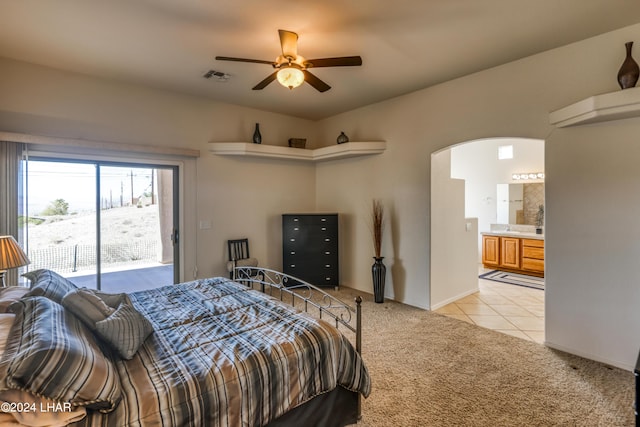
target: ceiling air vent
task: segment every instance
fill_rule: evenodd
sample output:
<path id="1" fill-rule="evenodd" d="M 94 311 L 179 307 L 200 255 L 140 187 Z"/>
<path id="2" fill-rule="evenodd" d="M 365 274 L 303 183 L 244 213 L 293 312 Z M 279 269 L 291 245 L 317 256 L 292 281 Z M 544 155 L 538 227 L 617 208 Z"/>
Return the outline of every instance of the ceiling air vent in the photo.
<path id="1" fill-rule="evenodd" d="M 216 81 L 223 82 L 225 82 L 229 80 L 231 76 L 229 74 L 222 72 L 214 70 L 209 70 L 204 73 L 203 73 L 202 77 L 206 79 L 212 79 Z"/>

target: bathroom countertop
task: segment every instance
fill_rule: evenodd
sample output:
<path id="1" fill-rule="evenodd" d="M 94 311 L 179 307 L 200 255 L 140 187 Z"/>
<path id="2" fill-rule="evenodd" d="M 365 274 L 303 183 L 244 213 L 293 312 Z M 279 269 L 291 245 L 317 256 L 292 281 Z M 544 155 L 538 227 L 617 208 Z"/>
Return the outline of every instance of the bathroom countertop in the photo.
<path id="1" fill-rule="evenodd" d="M 489 235 L 507 237 L 524 238 L 531 239 L 544 240 L 544 234 L 538 234 L 530 232 L 518 231 L 504 230 L 495 231 L 481 232 L 480 235 Z"/>

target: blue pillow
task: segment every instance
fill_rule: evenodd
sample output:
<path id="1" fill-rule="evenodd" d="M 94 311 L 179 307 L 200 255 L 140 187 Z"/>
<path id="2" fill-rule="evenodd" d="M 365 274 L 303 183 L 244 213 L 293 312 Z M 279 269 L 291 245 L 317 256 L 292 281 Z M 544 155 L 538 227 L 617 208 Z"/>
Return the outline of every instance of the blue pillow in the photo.
<path id="1" fill-rule="evenodd" d="M 31 290 L 24 296 L 43 296 L 60 304 L 65 295 L 69 292 L 79 288 L 69 280 L 50 270 L 44 269 L 37 270 L 25 273 L 21 275 L 31 281 Z"/>
<path id="2" fill-rule="evenodd" d="M 69 402 L 73 407 L 82 406 L 105 413 L 112 411 L 118 405 L 122 394 L 120 382 L 116 367 L 103 353 L 91 333 L 82 322 L 58 304 L 47 298 L 36 296 L 22 299 L 9 305 L 9 311 L 15 313 L 16 317 L 7 339 L 5 352 L 0 361 L 0 389 L 18 389 L 61 402 Z"/>
<path id="3" fill-rule="evenodd" d="M 129 298 L 126 298 L 114 313 L 102 320 L 95 323 L 95 333 L 117 350 L 121 357 L 127 360 L 131 359 L 142 345 L 146 339 L 153 331 L 153 326 L 147 318 L 135 309 Z"/>

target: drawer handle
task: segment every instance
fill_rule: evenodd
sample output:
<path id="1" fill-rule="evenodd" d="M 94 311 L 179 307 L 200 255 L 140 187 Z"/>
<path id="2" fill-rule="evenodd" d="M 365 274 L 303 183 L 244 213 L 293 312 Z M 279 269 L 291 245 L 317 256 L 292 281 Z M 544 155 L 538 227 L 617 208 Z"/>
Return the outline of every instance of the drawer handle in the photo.
<path id="1" fill-rule="evenodd" d="M 291 264 L 290 266 L 291 268 L 295 268 L 297 266 L 295 264 Z"/>
<path id="2" fill-rule="evenodd" d="M 322 231 L 326 231 L 328 229 L 326 227 L 322 227 L 321 229 Z"/>
<path id="3" fill-rule="evenodd" d="M 325 279 L 326 281 L 330 281 L 332 279 L 330 277 L 326 277 Z"/>
<path id="4" fill-rule="evenodd" d="M 298 222 L 300 220 L 298 218 L 294 218 L 293 220 L 294 222 Z"/>
<path id="5" fill-rule="evenodd" d="M 326 251 L 325 253 L 326 255 L 330 255 L 332 253 L 330 251 Z"/>
<path id="6" fill-rule="evenodd" d="M 329 268 L 332 266 L 330 264 L 326 264 L 325 267 L 325 268 Z"/>
<path id="7" fill-rule="evenodd" d="M 323 222 L 326 222 L 326 218 L 321 218 L 322 223 Z"/>
<path id="8" fill-rule="evenodd" d="M 291 238 L 290 241 L 294 242 L 295 240 L 295 238 Z"/>
<path id="9" fill-rule="evenodd" d="M 297 231 L 299 230 L 299 227 L 293 227 L 295 228 L 292 230 Z"/>
<path id="10" fill-rule="evenodd" d="M 291 251 L 290 253 L 291 255 L 295 255 L 296 252 L 295 251 Z"/>
<path id="11" fill-rule="evenodd" d="M 331 240 L 328 238 L 326 238 L 325 241 L 328 242 Z"/>

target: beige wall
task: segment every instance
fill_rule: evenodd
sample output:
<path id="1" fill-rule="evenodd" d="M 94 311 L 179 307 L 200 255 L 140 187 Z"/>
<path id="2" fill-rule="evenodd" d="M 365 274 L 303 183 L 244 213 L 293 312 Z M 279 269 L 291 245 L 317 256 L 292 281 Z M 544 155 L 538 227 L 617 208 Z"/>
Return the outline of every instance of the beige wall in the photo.
<path id="1" fill-rule="evenodd" d="M 341 274 L 343 283 L 364 291 L 371 291 L 372 244 L 367 223 L 371 198 L 380 198 L 386 206 L 389 218 L 382 250 L 388 269 L 387 296 L 421 307 L 430 306 L 430 155 L 436 151 L 460 142 L 491 137 L 523 137 L 545 139 L 553 132 L 547 113 L 592 95 L 617 90 L 616 74 L 623 57 L 623 44 L 640 34 L 640 24 L 340 115 L 317 123 L 130 85 L 108 82 L 9 61 L 0 62 L 0 130 L 201 149 L 202 156 L 187 174 L 185 185 L 186 246 L 185 250 L 186 280 L 197 265 L 199 277 L 223 274 L 224 240 L 244 234 L 252 239 L 252 252 L 268 266 L 280 267 L 279 213 L 315 209 L 342 213 Z M 550 258 L 547 273 L 547 341 L 554 346 L 629 369 L 634 363 L 640 339 L 640 311 L 632 305 L 637 302 L 636 266 L 640 251 L 628 231 L 638 207 L 635 197 L 612 197 L 617 205 L 595 200 L 588 206 L 597 227 L 600 220 L 621 214 L 620 225 L 608 229 L 606 250 L 598 251 L 605 232 L 593 232 L 594 222 L 580 223 L 584 228 L 576 229 L 573 210 L 558 201 L 572 198 L 572 192 L 579 190 L 566 170 L 580 155 L 579 170 L 591 164 L 592 179 L 612 190 L 623 177 L 609 159 L 622 159 L 632 141 L 609 144 L 588 140 L 585 152 L 571 131 L 561 131 L 546 143 L 547 200 L 547 248 Z M 389 148 L 381 155 L 328 162 L 315 166 L 290 162 L 216 157 L 207 152 L 207 141 L 249 140 L 254 122 L 262 123 L 264 143 L 285 145 L 286 138 L 307 136 L 312 146 L 333 144 L 340 131 L 345 131 L 352 141 L 386 140 Z M 599 261 L 582 263 L 558 243 L 581 245 L 593 257 L 597 251 Z M 635 124 L 620 129 L 625 138 L 638 134 Z M 197 223 L 210 220 L 215 228 L 198 231 Z M 629 250 L 623 258 L 615 247 Z M 605 293 L 604 283 L 616 283 Z M 573 276 L 579 265 L 583 273 Z M 630 155 L 624 164 L 631 168 Z M 582 308 L 566 309 L 578 303 Z"/>
<path id="2" fill-rule="evenodd" d="M 0 58 L 0 131 L 60 137 L 195 149 L 202 151 L 197 161 L 179 159 L 182 165 L 183 213 L 183 280 L 193 279 L 196 269 L 198 277 L 225 275 L 226 239 L 249 236 L 252 254 L 265 266 L 281 268 L 280 246 L 279 215 L 286 211 L 313 210 L 315 206 L 315 175 L 313 165 L 269 160 L 254 161 L 216 156 L 208 151 L 208 141 L 250 141 L 255 122 L 260 122 L 264 144 L 285 145 L 291 136 L 306 136 L 313 145 L 316 125 L 309 121 L 152 89 L 141 86 L 117 83 Z M 212 229 L 199 229 L 200 221 L 211 221 Z M 131 155 L 131 160 L 149 156 Z"/>
<path id="3" fill-rule="evenodd" d="M 637 139 L 640 134 L 640 118 L 555 130 L 547 139 L 546 163 L 548 171 L 545 188 L 547 205 L 545 254 L 547 273 L 546 310 L 547 342 L 560 349 L 628 368 L 634 367 L 640 344 L 638 329 L 640 322 L 640 270 L 639 266 L 640 254 L 640 167 L 640 146 Z"/>
<path id="4" fill-rule="evenodd" d="M 357 259 L 347 259 L 349 285 L 364 290 L 370 290 L 369 256 L 371 245 L 361 221 L 367 216 L 367 205 L 361 201 L 372 197 L 382 198 L 393 214 L 383 250 L 393 273 L 388 277 L 387 296 L 425 308 L 430 305 L 429 206 L 431 202 L 429 183 L 431 153 L 453 144 L 487 137 L 522 137 L 546 139 L 553 130 L 547 113 L 590 96 L 619 90 L 615 76 L 624 56 L 623 43 L 638 36 L 640 25 L 630 27 L 488 70 L 394 99 L 329 118 L 321 123 L 320 140 L 328 140 L 342 129 L 354 140 L 382 139 L 387 141 L 388 150 L 380 156 L 362 161 L 329 166 L 317 170 L 317 203 L 329 209 L 348 211 L 359 222 L 344 232 L 354 239 L 349 243 Z M 547 271 L 547 286 L 552 297 L 546 300 L 548 344 L 629 369 L 634 365 L 640 341 L 640 310 L 631 306 L 638 303 L 636 282 L 624 280 L 605 298 L 595 293 L 584 294 L 584 288 L 601 289 L 605 278 L 609 281 L 637 277 L 635 262 L 624 263 L 612 252 L 601 253 L 598 262 L 585 262 L 579 279 L 562 272 L 568 255 L 552 246 L 560 240 L 594 248 L 601 246 L 602 241 L 586 230 L 578 236 L 568 232 L 574 215 L 555 207 L 553 201 L 570 196 L 564 193 L 575 189 L 565 186 L 547 199 L 548 253 L 554 256 Z M 582 153 L 578 142 L 570 152 L 549 149 L 563 145 L 563 136 L 554 137 L 553 144 L 546 142 L 546 171 L 548 179 L 566 175 L 565 168 L 574 161 L 574 156 L 587 156 L 586 161 L 598 166 L 608 153 Z M 626 209 L 625 218 L 637 209 L 637 202 L 628 197 L 622 207 L 594 201 L 589 206 L 602 220 L 620 209 Z M 581 294 L 580 302 L 586 306 L 580 317 L 569 322 L 565 310 L 576 303 L 573 297 Z M 596 166 L 593 172 L 600 176 L 615 190 L 615 184 L 607 176 L 620 176 L 613 168 Z M 621 242 L 629 247 L 629 237 L 619 230 L 608 238 L 612 247 Z M 595 330 L 589 334 L 578 334 L 575 328 Z M 553 287 L 562 287 L 563 293 L 553 293 Z M 613 145 L 610 150 L 621 150 L 622 146 Z"/>

